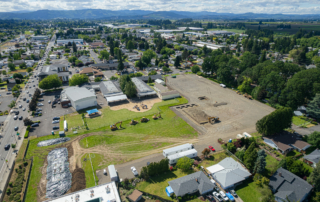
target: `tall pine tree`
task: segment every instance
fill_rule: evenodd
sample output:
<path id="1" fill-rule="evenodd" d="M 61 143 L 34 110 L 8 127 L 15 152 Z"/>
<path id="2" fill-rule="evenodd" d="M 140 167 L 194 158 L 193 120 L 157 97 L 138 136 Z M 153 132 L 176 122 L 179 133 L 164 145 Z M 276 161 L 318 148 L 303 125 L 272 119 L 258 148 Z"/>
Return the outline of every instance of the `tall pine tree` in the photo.
<path id="1" fill-rule="evenodd" d="M 246 151 L 244 157 L 244 163 L 247 168 L 251 171 L 253 171 L 254 167 L 257 157 L 257 152 L 255 147 L 255 143 L 253 142 L 252 142 L 248 149 Z"/>

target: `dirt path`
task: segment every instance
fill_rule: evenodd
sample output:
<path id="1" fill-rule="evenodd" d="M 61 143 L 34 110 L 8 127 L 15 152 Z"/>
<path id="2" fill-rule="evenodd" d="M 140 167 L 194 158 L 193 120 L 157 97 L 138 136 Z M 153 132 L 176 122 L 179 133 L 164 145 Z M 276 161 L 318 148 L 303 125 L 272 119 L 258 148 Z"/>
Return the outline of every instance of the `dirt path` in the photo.
<path id="1" fill-rule="evenodd" d="M 111 106 L 110 109 L 113 110 L 127 109 L 131 111 L 138 112 L 144 112 L 150 110 L 155 103 L 158 103 L 162 101 L 161 99 L 157 98 L 154 98 L 150 99 L 145 99 L 141 100 L 133 99 L 129 99 L 129 103 L 125 104 L 123 104 L 115 106 Z M 147 105 L 147 108 L 145 109 L 142 108 L 140 104 Z M 135 108 L 133 108 L 137 105 L 139 108 L 139 110 L 138 110 Z"/>

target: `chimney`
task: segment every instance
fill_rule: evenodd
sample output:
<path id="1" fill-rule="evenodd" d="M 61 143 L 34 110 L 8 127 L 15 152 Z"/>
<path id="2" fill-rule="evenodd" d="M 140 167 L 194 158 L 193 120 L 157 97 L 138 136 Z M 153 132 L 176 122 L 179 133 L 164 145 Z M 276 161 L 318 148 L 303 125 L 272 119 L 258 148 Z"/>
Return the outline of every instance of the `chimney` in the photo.
<path id="1" fill-rule="evenodd" d="M 279 176 L 282 177 L 282 173 L 280 172 L 279 171 Z"/>

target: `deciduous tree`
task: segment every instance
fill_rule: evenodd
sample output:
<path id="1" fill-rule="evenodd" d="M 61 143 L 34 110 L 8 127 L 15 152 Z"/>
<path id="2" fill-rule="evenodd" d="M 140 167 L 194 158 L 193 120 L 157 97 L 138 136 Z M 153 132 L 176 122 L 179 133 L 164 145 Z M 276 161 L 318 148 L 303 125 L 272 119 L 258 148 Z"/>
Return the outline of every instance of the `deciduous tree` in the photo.
<path id="1" fill-rule="evenodd" d="M 190 169 L 194 162 L 194 160 L 187 157 L 184 157 L 180 158 L 177 162 L 177 167 L 182 170 L 185 171 L 191 170 Z"/>

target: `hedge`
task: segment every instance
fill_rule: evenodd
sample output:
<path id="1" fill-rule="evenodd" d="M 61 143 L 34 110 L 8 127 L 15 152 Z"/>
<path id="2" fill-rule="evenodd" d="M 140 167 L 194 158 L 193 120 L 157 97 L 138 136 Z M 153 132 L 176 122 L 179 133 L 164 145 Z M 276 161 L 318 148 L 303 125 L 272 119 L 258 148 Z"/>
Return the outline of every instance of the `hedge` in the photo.
<path id="1" fill-rule="evenodd" d="M 28 138 L 29 134 L 30 126 L 28 126 L 26 132 L 24 136 L 24 138 Z"/>

